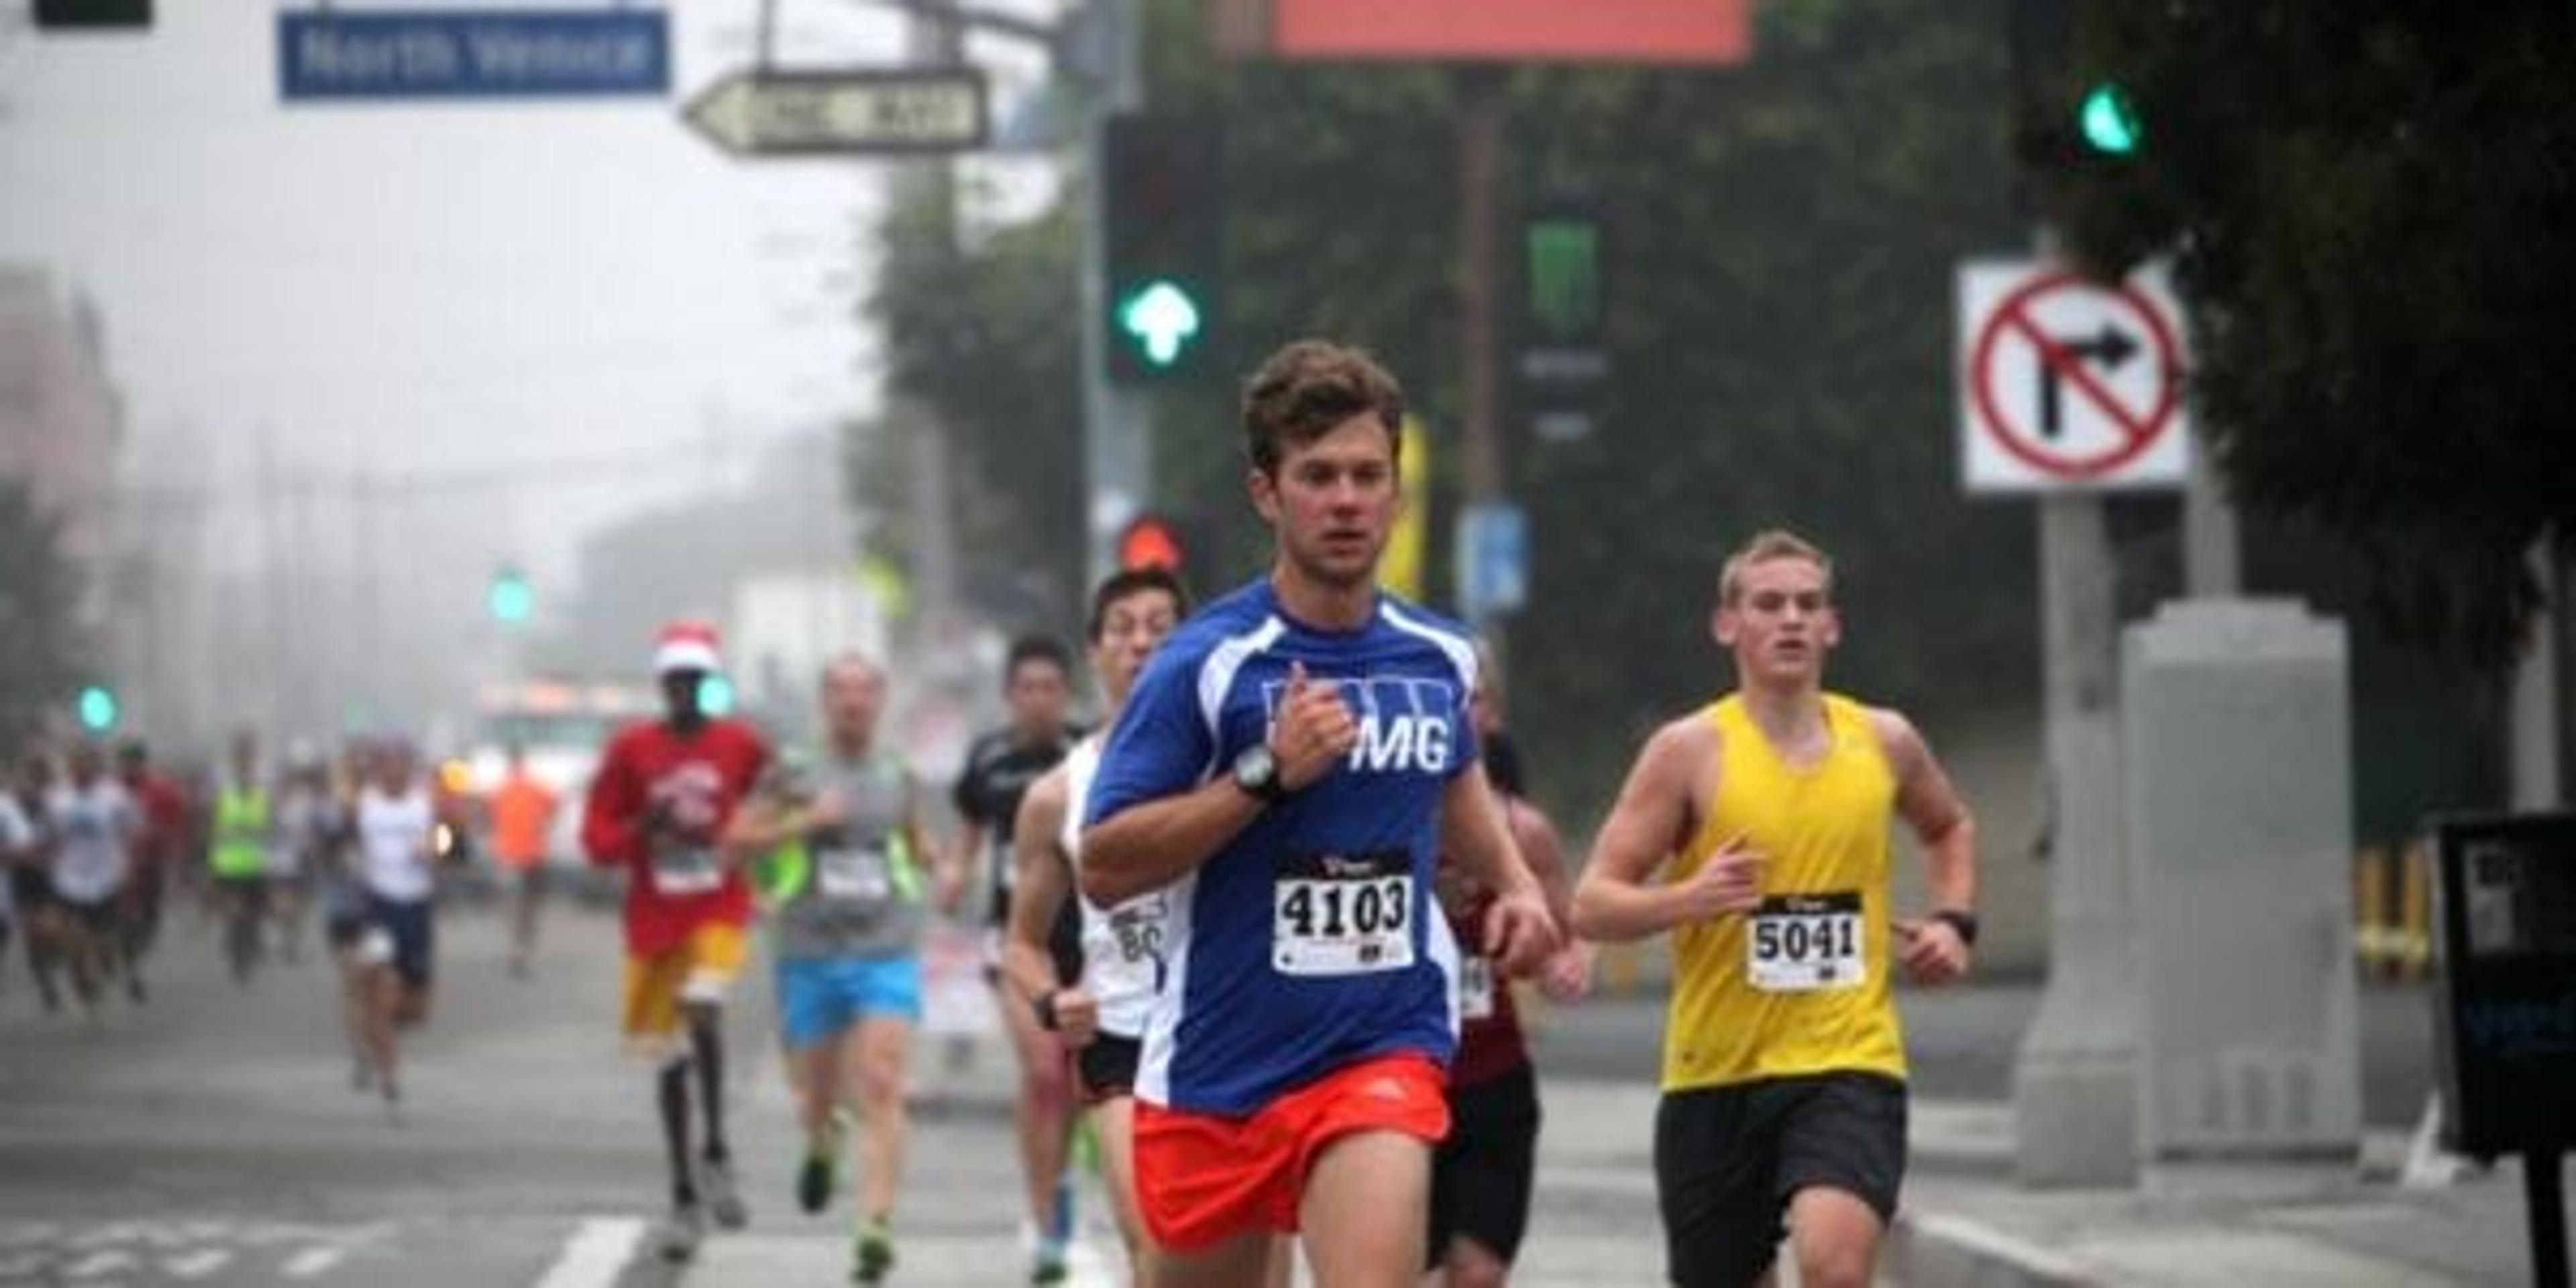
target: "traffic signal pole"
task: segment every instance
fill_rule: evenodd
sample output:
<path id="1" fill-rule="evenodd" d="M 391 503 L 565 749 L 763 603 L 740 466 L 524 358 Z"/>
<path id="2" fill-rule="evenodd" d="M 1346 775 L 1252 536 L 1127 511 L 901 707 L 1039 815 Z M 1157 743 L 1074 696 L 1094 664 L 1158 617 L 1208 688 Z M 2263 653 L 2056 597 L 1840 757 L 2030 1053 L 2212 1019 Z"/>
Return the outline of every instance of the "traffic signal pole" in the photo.
<path id="1" fill-rule="evenodd" d="M 912 527 L 917 548 L 916 586 L 920 607 L 917 623 L 924 636 L 915 642 L 925 657 L 941 657 L 944 632 L 949 629 L 958 603 L 958 558 L 952 466 L 945 425 L 934 423 L 934 410 L 908 398 L 899 412 L 910 446 Z M 910 6 L 909 54 L 916 64 L 947 67 L 963 64 L 965 31 L 953 5 L 935 2 Z M 955 163 L 946 156 L 918 160 L 897 181 L 932 207 L 941 255 L 953 260 L 957 255 Z"/>
<path id="2" fill-rule="evenodd" d="M 1140 49 L 1141 27 L 1133 0 L 1088 0 L 1096 9 L 1102 35 L 1103 80 L 1085 121 L 1087 175 L 1080 280 L 1087 580 L 1095 582 L 1116 567 L 1118 535 L 1143 507 L 1152 487 L 1152 448 L 1146 396 L 1122 386 L 1108 377 L 1108 346 L 1116 341 L 1108 330 L 1106 134 L 1110 116 L 1143 107 Z"/>

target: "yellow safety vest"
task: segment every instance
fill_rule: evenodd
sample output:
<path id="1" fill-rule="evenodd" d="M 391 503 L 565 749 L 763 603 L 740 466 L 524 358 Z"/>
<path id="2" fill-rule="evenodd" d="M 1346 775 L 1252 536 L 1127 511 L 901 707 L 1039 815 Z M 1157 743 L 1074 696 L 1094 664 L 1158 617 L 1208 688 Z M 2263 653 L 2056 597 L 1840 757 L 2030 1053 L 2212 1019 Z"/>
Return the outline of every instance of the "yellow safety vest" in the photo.
<path id="1" fill-rule="evenodd" d="M 265 791 L 224 789 L 218 796 L 215 807 L 209 861 L 213 873 L 219 878 L 236 879 L 263 876 L 267 869 L 267 848 L 271 819 L 270 799 Z"/>

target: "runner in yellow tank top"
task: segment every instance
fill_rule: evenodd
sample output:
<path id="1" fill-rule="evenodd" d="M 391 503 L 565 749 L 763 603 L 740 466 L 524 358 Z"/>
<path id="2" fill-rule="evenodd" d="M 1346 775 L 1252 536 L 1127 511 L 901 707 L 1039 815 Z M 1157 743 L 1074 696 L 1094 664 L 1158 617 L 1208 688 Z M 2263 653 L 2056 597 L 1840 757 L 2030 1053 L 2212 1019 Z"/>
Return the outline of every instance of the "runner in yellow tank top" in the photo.
<path id="1" fill-rule="evenodd" d="M 1656 1172 L 1672 1282 L 1689 1288 L 1762 1282 L 1787 1225 L 1804 1284 L 1817 1288 L 1870 1283 L 1878 1242 L 1894 1210 L 1903 1171 L 1906 1063 L 1891 988 L 1894 965 L 1922 983 L 1946 983 L 1966 972 L 1976 928 L 1974 825 L 1918 731 L 1901 715 L 1823 691 L 1823 666 L 1840 635 L 1827 556 L 1791 533 L 1763 532 L 1726 562 L 1712 627 L 1737 670 L 1737 691 L 1665 725 L 1645 745 L 1599 834 L 1576 896 L 1575 929 L 1586 938 L 1620 942 L 1672 931 L 1675 972 L 1656 1132 Z M 1925 853 L 1934 911 L 1920 919 L 1895 917 L 1889 894 L 1890 815 L 1905 819 Z"/>

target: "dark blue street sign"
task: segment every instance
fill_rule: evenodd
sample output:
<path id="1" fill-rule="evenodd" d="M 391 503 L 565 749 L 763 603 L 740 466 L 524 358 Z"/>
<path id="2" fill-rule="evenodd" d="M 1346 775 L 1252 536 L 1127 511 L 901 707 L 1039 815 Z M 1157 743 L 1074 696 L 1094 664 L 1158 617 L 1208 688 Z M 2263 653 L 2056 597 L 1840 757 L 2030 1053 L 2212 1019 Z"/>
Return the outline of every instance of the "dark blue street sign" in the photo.
<path id="1" fill-rule="evenodd" d="M 670 79 L 668 20 L 663 9 L 598 9 L 594 10 L 282 11 L 277 15 L 279 90 L 284 100 L 374 100 L 425 98 L 491 98 L 668 94 Z"/>

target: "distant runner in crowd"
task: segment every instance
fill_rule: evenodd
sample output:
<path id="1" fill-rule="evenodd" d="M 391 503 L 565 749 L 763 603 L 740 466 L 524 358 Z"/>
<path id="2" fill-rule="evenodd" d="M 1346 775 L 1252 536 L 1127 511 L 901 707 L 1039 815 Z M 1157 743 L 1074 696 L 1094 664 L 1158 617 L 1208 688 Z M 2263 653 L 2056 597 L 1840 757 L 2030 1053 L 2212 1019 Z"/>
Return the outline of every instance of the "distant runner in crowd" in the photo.
<path id="1" fill-rule="evenodd" d="M 1031 783 L 1063 760 L 1078 733 L 1069 722 L 1071 659 L 1063 645 L 1052 637 L 1032 635 L 1013 641 L 1004 664 L 1003 691 L 1009 718 L 1006 727 L 983 734 L 971 744 L 951 795 L 962 822 L 956 846 L 968 865 L 981 864 L 988 877 L 987 971 L 1022 1073 L 1016 1112 L 1023 1175 L 1040 1271 L 1061 1264 L 1072 1226 L 1071 1193 L 1064 1174 L 1075 1117 L 1070 1056 L 1024 1005 L 1013 1004 L 1014 989 L 1001 978 L 1001 941 L 1008 918 L 1014 869 L 1013 830 L 1022 798 Z M 1069 925 L 1059 949 L 1060 962 L 1078 957 L 1078 925 Z"/>

